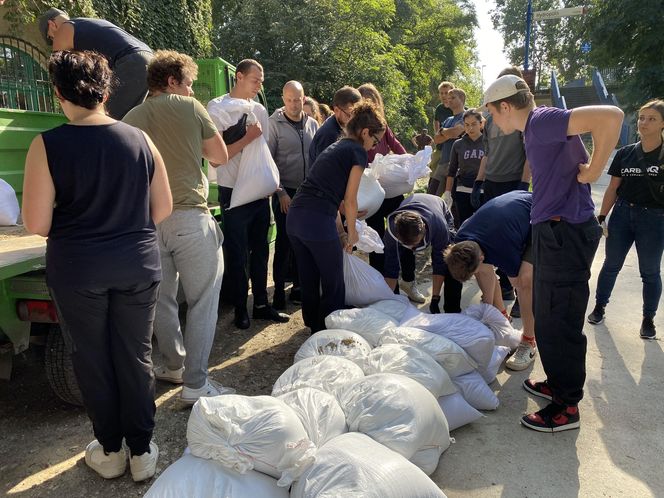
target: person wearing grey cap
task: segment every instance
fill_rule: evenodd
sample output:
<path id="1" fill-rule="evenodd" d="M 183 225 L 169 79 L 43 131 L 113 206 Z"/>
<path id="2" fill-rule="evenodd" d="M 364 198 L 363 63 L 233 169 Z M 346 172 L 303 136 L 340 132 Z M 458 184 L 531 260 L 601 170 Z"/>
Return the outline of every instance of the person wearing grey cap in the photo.
<path id="1" fill-rule="evenodd" d="M 545 408 L 522 417 L 521 422 L 525 427 L 542 432 L 556 432 L 580 428 L 578 403 L 582 400 L 585 377 L 586 338 L 582 331 L 589 294 L 590 268 L 603 231 L 596 218 L 589 184 L 599 178 L 619 137 L 624 112 L 613 106 L 586 106 L 569 110 L 550 107 L 536 107 L 533 95 L 524 80 L 514 75 L 505 75 L 493 82 L 484 93 L 483 104 L 487 106 L 495 124 L 506 134 L 517 130 L 523 132 L 526 155 L 530 163 L 533 185 L 531 217 L 534 274 L 533 281 L 533 309 L 535 321 L 535 334 L 546 379 L 537 383 L 528 378 L 522 385 L 529 393 L 551 401 Z M 579 135 L 590 132 L 593 142 L 593 152 L 590 158 Z"/>
<path id="2" fill-rule="evenodd" d="M 148 93 L 147 80 L 147 65 L 154 55 L 149 46 L 115 25 L 105 20 L 88 18 L 70 18 L 66 12 L 56 8 L 50 8 L 39 19 L 39 30 L 47 44 L 52 45 L 53 51 L 66 50 L 91 50 L 100 53 L 107 59 L 116 79 L 116 85 L 106 103 L 106 111 L 114 119 L 121 120 L 127 112 L 144 101 Z"/>

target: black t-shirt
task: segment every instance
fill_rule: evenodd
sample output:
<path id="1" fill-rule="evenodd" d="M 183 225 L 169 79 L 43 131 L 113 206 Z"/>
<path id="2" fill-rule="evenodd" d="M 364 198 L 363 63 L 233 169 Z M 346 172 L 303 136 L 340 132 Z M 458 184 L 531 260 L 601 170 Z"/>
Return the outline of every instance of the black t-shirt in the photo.
<path id="1" fill-rule="evenodd" d="M 343 131 L 334 115 L 332 115 L 319 127 L 312 140 L 309 150 L 309 154 L 310 164 L 313 164 L 319 155 L 330 145 L 338 140 Z"/>
<path id="2" fill-rule="evenodd" d="M 664 208 L 664 158 L 660 157 L 662 152 L 662 145 L 647 153 L 643 153 L 640 142 L 620 148 L 616 154 L 608 171 L 608 175 L 623 178 L 617 191 L 618 197 L 627 201 L 644 207 L 657 208 Z"/>

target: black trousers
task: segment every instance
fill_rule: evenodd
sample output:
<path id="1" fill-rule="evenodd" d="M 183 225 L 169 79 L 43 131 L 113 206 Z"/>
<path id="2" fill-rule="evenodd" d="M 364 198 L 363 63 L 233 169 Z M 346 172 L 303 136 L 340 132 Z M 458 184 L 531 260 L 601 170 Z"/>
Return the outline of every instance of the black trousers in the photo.
<path id="1" fill-rule="evenodd" d="M 452 277 L 447 268 L 444 273 L 443 294 L 443 311 L 446 313 L 461 313 L 461 301 L 463 285 L 462 283 Z"/>
<path id="2" fill-rule="evenodd" d="M 275 243 L 275 248 L 273 262 L 273 276 L 275 293 L 279 290 L 283 290 L 290 268 L 293 268 L 293 288 L 299 287 L 299 281 L 297 275 L 297 268 L 295 259 L 288 234 L 286 230 L 286 214 L 281 211 L 278 195 L 274 194 L 272 197 L 272 209 L 276 223 L 277 233 Z M 296 193 L 296 189 L 287 188 L 283 188 L 292 199 Z"/>
<path id="3" fill-rule="evenodd" d="M 367 225 L 375 230 L 382 240 L 386 231 L 386 217 L 396 211 L 404 199 L 403 195 L 384 200 L 379 209 L 375 214 L 366 219 Z M 410 282 L 415 280 L 415 256 L 412 251 L 404 250 L 399 246 L 399 257 L 402 277 L 405 281 Z M 371 266 L 383 274 L 384 270 L 385 255 L 373 252 L 369 254 L 369 261 Z"/>
<path id="4" fill-rule="evenodd" d="M 65 285 L 52 287 L 50 291 L 57 308 L 63 333 L 70 348 L 74 370 L 87 412 L 92 422 L 94 434 L 107 453 L 121 450 L 123 436 L 133 456 L 148 452 L 154 426 L 155 406 L 155 379 L 152 371 L 151 342 L 159 282 L 149 282 L 119 287 L 87 289 L 73 289 Z"/>
<path id="5" fill-rule="evenodd" d="M 246 307 L 250 280 L 254 297 L 254 305 L 267 305 L 267 282 L 269 251 L 269 245 L 267 239 L 270 220 L 270 209 L 268 197 L 228 210 L 233 189 L 219 186 L 219 200 L 223 209 L 224 223 L 224 239 L 223 243 L 224 263 L 224 274 L 221 294 L 236 307 Z"/>
<path id="6" fill-rule="evenodd" d="M 582 399 L 585 379 L 585 361 L 587 340 L 583 330 L 589 293 L 590 268 L 603 231 L 594 217 L 584 223 L 572 224 L 562 221 L 547 221 L 533 225 L 534 282 L 533 287 L 533 308 L 535 320 L 535 333 L 542 363 L 555 401 L 562 404 L 575 405 Z"/>
<path id="7" fill-rule="evenodd" d="M 461 226 L 463 223 L 465 221 L 473 215 L 476 210 L 472 206 L 470 200 L 471 193 L 454 191 L 452 195 L 453 195 L 454 203 L 452 204 L 456 206 L 456 214 L 459 216 L 455 220 L 457 224 L 457 228 Z"/>

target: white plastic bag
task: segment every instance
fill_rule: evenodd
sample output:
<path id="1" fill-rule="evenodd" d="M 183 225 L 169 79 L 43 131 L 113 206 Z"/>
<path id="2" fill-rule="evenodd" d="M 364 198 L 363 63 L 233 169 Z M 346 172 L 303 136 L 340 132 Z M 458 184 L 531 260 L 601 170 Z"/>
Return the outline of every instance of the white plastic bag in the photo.
<path id="1" fill-rule="evenodd" d="M 493 351 L 492 358 L 488 366 L 479 368 L 478 371 L 487 383 L 488 385 L 494 381 L 501 366 L 510 351 L 510 348 L 503 346 L 496 346 Z"/>
<path id="2" fill-rule="evenodd" d="M 306 431 L 310 440 L 319 448 L 329 440 L 346 432 L 347 428 L 345 415 L 336 398 L 331 394 L 312 388 L 302 388 L 277 397 L 294 410 Z"/>
<path id="3" fill-rule="evenodd" d="M 345 291 L 345 304 L 351 306 L 365 306 L 380 300 L 390 299 L 396 296 L 386 283 L 382 274 L 359 258 L 344 251 L 343 254 L 343 264 Z"/>
<path id="4" fill-rule="evenodd" d="M 414 346 L 426 352 L 434 358 L 445 370 L 449 375 L 452 378 L 474 371 L 477 367 L 477 363 L 458 345 L 445 337 L 415 328 L 409 327 L 395 327 L 385 331 L 380 338 L 380 344 L 401 344 Z"/>
<path id="5" fill-rule="evenodd" d="M 392 374 L 374 374 L 353 382 L 348 383 L 340 388 L 337 396 L 346 416 L 349 431 L 361 432 L 409 459 L 422 450 L 436 450 L 427 453 L 430 457 L 426 463 L 419 459 L 420 468 L 432 471 L 436 468 L 440 454 L 450 446 L 449 430 L 447 422 L 434 396 L 419 383 L 405 376 Z"/>
<path id="6" fill-rule="evenodd" d="M 229 209 L 243 205 L 266 197 L 274 193 L 279 186 L 280 179 L 278 170 L 265 139 L 262 135 L 243 148 L 236 182 L 233 188 Z"/>
<path id="7" fill-rule="evenodd" d="M 362 369 L 350 360 L 339 357 L 326 355 L 310 357 L 297 362 L 282 373 L 273 386 L 272 395 L 279 396 L 304 387 L 311 387 L 335 395 L 338 388 L 345 383 L 364 377 Z"/>
<path id="8" fill-rule="evenodd" d="M 318 332 L 309 337 L 300 347 L 295 356 L 295 362 L 314 356 L 327 355 L 344 357 L 362 366 L 364 358 L 368 355 L 371 350 L 371 346 L 363 337 L 356 333 L 347 330 L 333 329 L 326 329 Z"/>
<path id="9" fill-rule="evenodd" d="M 4 180 L 0 178 L 0 226 L 9 226 L 16 225 L 19 217 L 20 210 L 16 194 L 13 188 Z"/>
<path id="10" fill-rule="evenodd" d="M 383 253 L 384 245 L 377 232 L 372 228 L 367 225 L 366 221 L 362 220 L 356 220 L 356 229 L 359 239 L 356 245 L 356 248 L 361 251 L 368 253 L 373 252 L 381 254 Z"/>
<path id="11" fill-rule="evenodd" d="M 468 403 L 458 391 L 456 393 L 438 398 L 438 402 L 448 422 L 450 431 L 480 419 L 483 415 Z"/>
<path id="12" fill-rule="evenodd" d="M 253 498 L 257 497 L 290 498 L 287 488 L 277 487 L 277 480 L 264 474 L 250 470 L 244 474 L 240 474 L 224 467 L 218 462 L 196 457 L 190 454 L 186 454 L 166 468 L 145 494 L 145 498 Z"/>
<path id="13" fill-rule="evenodd" d="M 270 396 L 257 396 L 225 395 L 213 397 L 202 397 L 194 404 L 187 426 L 187 440 L 193 455 L 202 458 L 214 459 L 226 467 L 242 474 L 253 469 L 279 479 L 278 486 L 289 486 L 315 459 L 316 447 L 309 438 L 296 413 L 282 401 Z"/>
<path id="14" fill-rule="evenodd" d="M 470 405 L 479 410 L 495 410 L 499 405 L 499 400 L 495 394 L 483 378 L 478 372 L 472 372 L 453 379 L 454 383 L 464 398 Z"/>
<path id="15" fill-rule="evenodd" d="M 338 310 L 331 313 L 325 318 L 325 324 L 328 329 L 338 329 L 349 330 L 357 333 L 363 337 L 373 348 L 378 344 L 381 336 L 387 329 L 395 327 L 396 323 L 391 317 L 371 308 L 354 308 L 356 309 Z"/>
<path id="16" fill-rule="evenodd" d="M 459 314 L 446 313 L 444 314 L 422 314 L 405 322 L 404 326 L 419 328 L 448 338 L 463 348 L 477 363 L 479 367 L 487 367 L 490 363 L 495 345 L 495 338 L 493 333 L 481 322 L 465 315 Z"/>
<path id="17" fill-rule="evenodd" d="M 424 351 L 414 346 L 399 344 L 384 344 L 374 349 L 365 357 L 362 365 L 365 375 L 381 373 L 391 373 L 406 376 L 416 381 L 429 390 L 435 398 L 456 392 L 457 390 L 444 368 L 438 364 L 434 358 Z"/>
<path id="18" fill-rule="evenodd" d="M 391 198 L 408 193 L 412 191 L 417 180 L 430 175 L 430 171 L 428 167 L 432 153 L 432 148 L 427 146 L 415 155 L 409 154 L 391 154 L 387 155 L 377 154 L 370 166 L 370 171 L 384 189 L 385 193 L 385 198 Z"/>
<path id="19" fill-rule="evenodd" d="M 461 313 L 480 321 L 490 329 L 494 333 L 496 346 L 505 346 L 513 350 L 520 344 L 521 334 L 514 330 L 508 319 L 495 307 L 486 303 L 478 303 L 469 306 Z"/>
<path id="20" fill-rule="evenodd" d="M 390 299 L 378 301 L 369 305 L 368 308 L 377 310 L 389 316 L 398 323 L 401 321 L 409 308 L 416 308 L 411 304 L 406 296 L 396 295 L 394 299 Z"/>
<path id="21" fill-rule="evenodd" d="M 378 211 L 385 198 L 385 192 L 375 177 L 371 174 L 369 170 L 365 168 L 360 182 L 357 195 L 358 211 L 362 211 L 366 210 L 367 214 L 360 219 L 365 219 L 370 217 Z"/>
<path id="22" fill-rule="evenodd" d="M 291 498 L 444 498 L 444 494 L 432 480 L 413 464 L 400 455 L 360 433 L 347 433 L 333 439 L 320 448 L 315 462 L 291 488 Z"/>

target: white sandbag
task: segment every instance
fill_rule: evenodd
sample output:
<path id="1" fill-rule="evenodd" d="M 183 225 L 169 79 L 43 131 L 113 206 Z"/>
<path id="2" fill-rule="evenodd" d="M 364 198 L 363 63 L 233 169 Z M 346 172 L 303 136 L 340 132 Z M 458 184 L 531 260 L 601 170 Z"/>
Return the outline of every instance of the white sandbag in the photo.
<path id="1" fill-rule="evenodd" d="M 483 378 L 478 372 L 472 372 L 456 378 L 452 380 L 466 401 L 473 407 L 479 410 L 495 410 L 499 405 L 499 400 L 495 394 Z"/>
<path id="2" fill-rule="evenodd" d="M 265 138 L 261 135 L 243 148 L 235 186 L 232 192 L 229 210 L 266 197 L 274 193 L 279 187 L 280 178 L 278 169 L 270 152 Z"/>
<path id="3" fill-rule="evenodd" d="M 309 388 L 302 388 L 277 397 L 294 410 L 306 431 L 310 440 L 319 448 L 328 441 L 333 438 L 347 432 L 347 427 L 345 415 L 335 396 L 317 389 Z"/>
<path id="4" fill-rule="evenodd" d="M 510 351 L 510 348 L 503 346 L 495 346 L 493 353 L 492 358 L 488 366 L 479 368 L 478 371 L 486 382 L 489 384 L 494 381 L 501 366 Z"/>
<path id="5" fill-rule="evenodd" d="M 394 294 L 394 298 L 378 301 L 369 305 L 368 308 L 377 310 L 389 316 L 398 323 L 400 322 L 402 318 L 409 308 L 416 308 L 411 304 L 406 296 Z"/>
<path id="6" fill-rule="evenodd" d="M 377 154 L 370 166 L 370 172 L 378 181 L 385 191 L 385 198 L 390 198 L 409 193 L 413 190 L 415 183 L 417 179 L 429 176 L 430 172 L 428 166 L 432 153 L 432 147 L 426 146 L 424 150 L 418 151 L 416 155 L 410 154 L 391 154 L 387 155 Z"/>
<path id="7" fill-rule="evenodd" d="M 385 331 L 396 326 L 396 322 L 391 317 L 371 308 L 354 308 L 356 309 L 338 310 L 331 313 L 325 318 L 325 324 L 328 329 L 341 329 L 355 332 L 362 336 L 373 347 L 378 345 L 380 338 Z"/>
<path id="8" fill-rule="evenodd" d="M 12 186 L 10 185 L 4 180 L 0 178 L 0 226 L 9 226 L 16 225 L 17 223 L 20 211 L 19 205 L 16 194 Z"/>
<path id="9" fill-rule="evenodd" d="M 438 398 L 438 402 L 448 422 L 450 431 L 471 423 L 484 416 L 469 404 L 463 397 L 461 393 L 457 392 L 456 393 Z"/>
<path id="10" fill-rule="evenodd" d="M 419 383 L 405 376 L 393 374 L 374 374 L 346 384 L 339 389 L 337 396 L 340 404 L 345 413 L 349 431 L 363 433 L 403 456 L 409 459 L 420 450 L 433 449 L 428 462 L 419 461 L 422 469 L 436 468 L 440 454 L 450 446 L 449 430 L 447 422 L 434 396 Z"/>
<path id="11" fill-rule="evenodd" d="M 422 315 L 429 314 L 423 312 L 417 307 L 411 304 L 405 311 L 400 320 L 399 325 L 401 326 L 408 321 Z"/>
<path id="12" fill-rule="evenodd" d="M 384 248 L 384 244 L 377 232 L 373 228 L 368 226 L 365 220 L 356 220 L 356 229 L 359 239 L 355 246 L 359 250 L 368 253 L 374 252 L 382 255 Z"/>
<path id="13" fill-rule="evenodd" d="M 270 396 L 256 396 L 227 395 L 212 397 L 202 397 L 193 406 L 187 426 L 187 440 L 192 454 L 198 457 L 216 460 L 226 467 L 240 473 L 244 473 L 253 469 L 279 479 L 278 486 L 289 486 L 315 459 L 316 446 L 309 438 L 296 413 L 282 401 Z"/>
<path id="14" fill-rule="evenodd" d="M 361 217 L 360 219 L 365 219 L 370 217 L 378 211 L 385 198 L 385 192 L 377 180 L 369 171 L 369 169 L 365 169 L 361 178 L 357 195 L 358 211 L 367 211 L 367 214 Z"/>
<path id="15" fill-rule="evenodd" d="M 413 346 L 401 344 L 384 344 L 372 350 L 364 359 L 362 365 L 365 375 L 370 375 L 380 373 L 392 373 L 406 376 L 418 382 L 432 393 L 435 398 L 456 392 L 457 390 L 444 368 L 437 363 L 435 359 L 423 350 Z"/>
<path id="16" fill-rule="evenodd" d="M 389 299 L 396 295 L 389 287 L 381 273 L 359 258 L 344 251 L 343 254 L 343 264 L 345 291 L 345 304 L 349 306 L 365 306 L 380 300 Z"/>
<path id="17" fill-rule="evenodd" d="M 190 454 L 186 454 L 165 469 L 147 492 L 144 498 L 254 498 L 258 497 L 289 498 L 288 488 L 277 486 L 277 480 L 267 475 L 251 470 L 243 474 L 238 473 L 226 468 L 216 461 L 196 457 Z"/>
<path id="18" fill-rule="evenodd" d="M 404 326 L 419 328 L 448 338 L 463 348 L 477 363 L 479 367 L 486 367 L 490 363 L 495 345 L 494 334 L 483 324 L 477 320 L 462 314 L 450 313 L 442 314 L 422 314 L 405 322 Z"/>
<path id="19" fill-rule="evenodd" d="M 368 355 L 372 348 L 370 344 L 360 335 L 352 331 L 337 329 L 326 329 L 318 332 L 309 337 L 300 347 L 295 356 L 295 362 L 311 357 L 325 355 L 344 357 L 362 366 L 364 358 Z"/>
<path id="20" fill-rule="evenodd" d="M 486 303 L 478 303 L 469 306 L 461 313 L 480 321 L 490 329 L 494 333 L 496 346 L 505 346 L 513 350 L 520 344 L 521 334 L 514 329 L 508 319 L 495 307 Z"/>
<path id="21" fill-rule="evenodd" d="M 341 357 L 324 355 L 320 356 L 310 357 L 297 362 L 282 373 L 273 386 L 272 396 L 279 396 L 301 388 L 308 387 L 321 390 L 335 395 L 338 388 L 345 383 L 362 378 L 364 374 L 361 368 L 350 360 Z"/>
<path id="22" fill-rule="evenodd" d="M 445 498 L 444 493 L 417 467 L 400 455 L 360 433 L 348 433 L 333 439 L 320 448 L 315 462 L 292 487 L 290 498 L 339 498 L 343 497 L 366 498 Z"/>
<path id="23" fill-rule="evenodd" d="M 449 375 L 452 378 L 474 371 L 477 367 L 477 363 L 458 345 L 445 337 L 412 327 L 395 327 L 385 331 L 381 336 L 379 344 L 401 344 L 414 346 L 426 352 L 434 358 L 445 370 Z"/>

